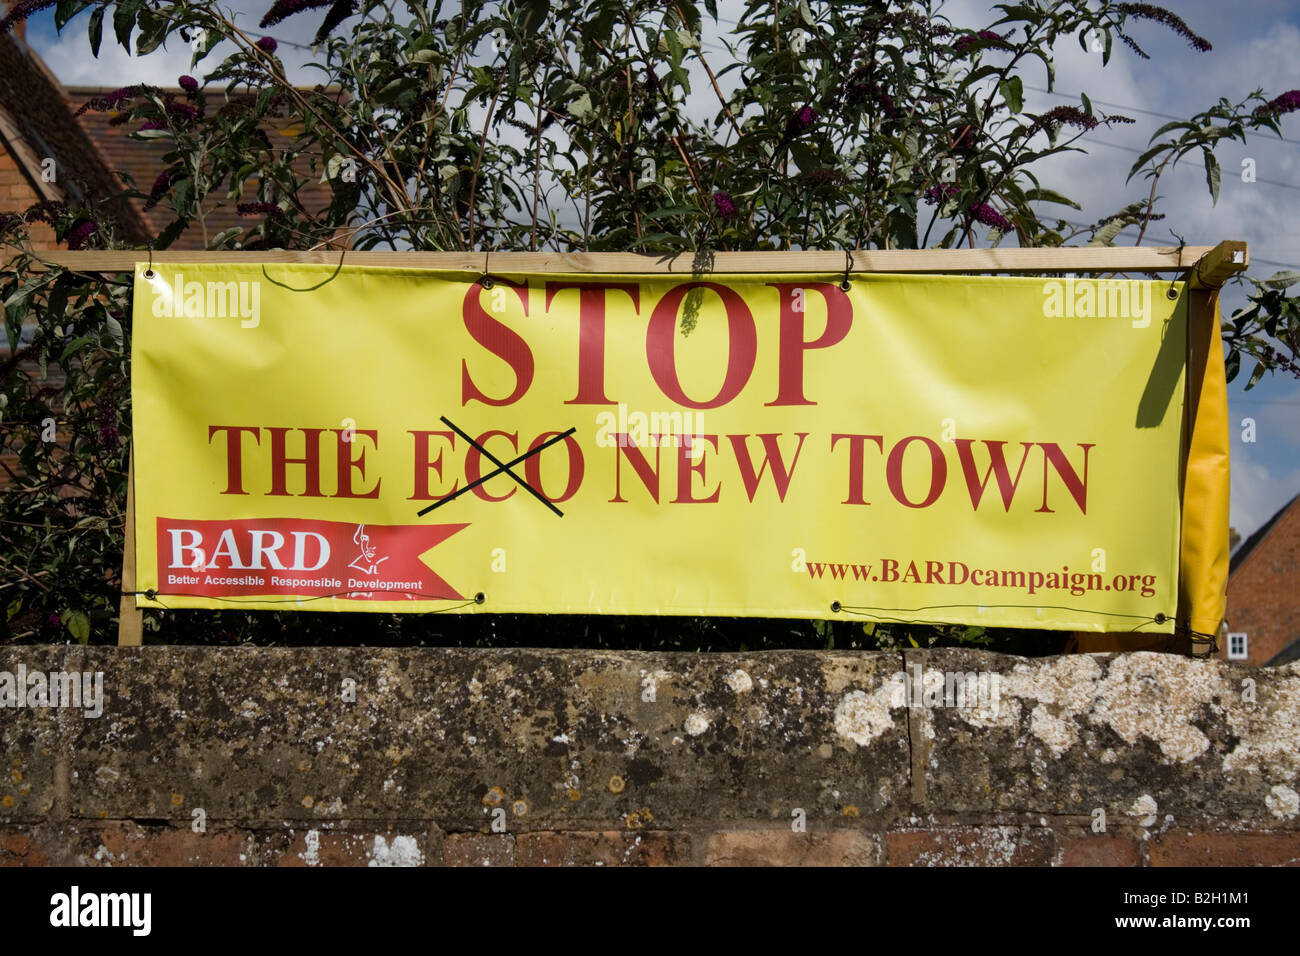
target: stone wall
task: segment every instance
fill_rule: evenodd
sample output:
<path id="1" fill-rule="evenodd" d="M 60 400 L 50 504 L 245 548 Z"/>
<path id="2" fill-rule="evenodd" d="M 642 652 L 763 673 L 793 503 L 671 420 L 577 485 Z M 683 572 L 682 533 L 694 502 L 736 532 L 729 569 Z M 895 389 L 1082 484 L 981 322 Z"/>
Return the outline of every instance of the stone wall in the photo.
<path id="1" fill-rule="evenodd" d="M 0 650 L 0 696 L 7 672 L 103 672 L 103 713 L 96 718 L 69 706 L 0 709 L 0 862 L 14 864 L 438 865 L 661 864 L 1044 865 L 1293 864 L 1300 860 L 1300 665 L 1264 670 L 1153 653 L 1025 659 L 972 651 L 884 653 L 781 652 L 723 655 L 514 650 L 326 648 L 309 649 L 91 648 L 58 646 Z"/>

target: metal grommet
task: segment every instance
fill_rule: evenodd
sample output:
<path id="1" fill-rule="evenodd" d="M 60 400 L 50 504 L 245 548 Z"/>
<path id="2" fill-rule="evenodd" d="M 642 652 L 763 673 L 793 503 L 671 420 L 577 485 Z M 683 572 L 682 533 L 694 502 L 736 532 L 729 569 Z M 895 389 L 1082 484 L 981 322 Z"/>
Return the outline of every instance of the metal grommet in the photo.
<path id="1" fill-rule="evenodd" d="M 1157 624 L 1163 624 L 1167 619 L 1166 615 L 1160 612 L 1155 615 L 1154 619 Z"/>
<path id="2" fill-rule="evenodd" d="M 848 292 L 851 288 L 851 284 L 849 280 L 845 279 L 840 285 L 841 290 Z"/>
<path id="3" fill-rule="evenodd" d="M 147 599 L 151 600 L 155 600 L 158 593 L 155 589 L 149 588 L 144 593 Z"/>
<path id="4" fill-rule="evenodd" d="M 1169 299 L 1173 300 L 1178 298 L 1179 294 L 1177 290 L 1172 286 L 1167 289 L 1166 295 Z"/>
<path id="5" fill-rule="evenodd" d="M 493 288 L 494 284 L 492 277 L 483 277 L 480 283 L 481 288 L 489 290 Z"/>
<path id="6" fill-rule="evenodd" d="M 838 613 L 842 608 L 842 604 L 838 601 L 833 601 L 830 606 L 832 611 Z"/>
<path id="7" fill-rule="evenodd" d="M 481 605 L 481 604 L 485 603 L 486 597 L 483 592 L 477 592 L 474 597 L 474 602 Z"/>
<path id="8" fill-rule="evenodd" d="M 155 274 L 152 269 L 146 269 L 143 274 L 144 278 L 149 279 L 154 278 Z"/>

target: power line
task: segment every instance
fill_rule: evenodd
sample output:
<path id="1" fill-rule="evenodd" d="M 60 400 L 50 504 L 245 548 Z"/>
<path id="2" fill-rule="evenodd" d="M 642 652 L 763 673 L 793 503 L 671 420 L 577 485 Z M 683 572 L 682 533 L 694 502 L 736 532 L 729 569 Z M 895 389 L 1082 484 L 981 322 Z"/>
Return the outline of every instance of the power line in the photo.
<path id="1" fill-rule="evenodd" d="M 1278 261 L 1261 258 L 1253 255 L 1249 257 L 1251 264 L 1261 264 L 1272 265 L 1287 269 L 1300 269 L 1300 266 Z M 1070 225 L 1087 229 L 1093 228 L 1093 224 L 1082 223 L 1073 220 L 1050 216 L 1046 219 L 1055 219 Z M 1132 228 L 1136 228 L 1135 224 L 1130 223 L 1122 226 L 1120 232 Z"/>
<path id="2" fill-rule="evenodd" d="M 1145 150 L 1120 144 L 1110 142 L 1105 140 L 1094 139 L 1086 141 L 1089 143 L 1110 147 L 1137 154 L 1145 153 Z M 1296 190 L 1300 190 L 1300 185 L 1295 184 L 1263 179 L 1257 179 L 1253 182 Z"/>

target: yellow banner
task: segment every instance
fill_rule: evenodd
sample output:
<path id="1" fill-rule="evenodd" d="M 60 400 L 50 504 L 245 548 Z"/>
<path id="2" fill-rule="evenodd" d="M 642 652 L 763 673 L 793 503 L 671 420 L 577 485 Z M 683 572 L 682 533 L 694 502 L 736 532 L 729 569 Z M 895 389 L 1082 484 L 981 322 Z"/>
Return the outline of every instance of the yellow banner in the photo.
<path id="1" fill-rule="evenodd" d="M 1105 631 L 1170 631 L 1177 603 L 1187 310 L 1184 286 L 1152 281 L 873 275 L 855 277 L 846 292 L 833 275 L 474 275 L 393 269 L 304 265 L 139 267 L 135 275 L 133 362 L 137 572 L 142 607 L 726 615 L 916 621 Z"/>

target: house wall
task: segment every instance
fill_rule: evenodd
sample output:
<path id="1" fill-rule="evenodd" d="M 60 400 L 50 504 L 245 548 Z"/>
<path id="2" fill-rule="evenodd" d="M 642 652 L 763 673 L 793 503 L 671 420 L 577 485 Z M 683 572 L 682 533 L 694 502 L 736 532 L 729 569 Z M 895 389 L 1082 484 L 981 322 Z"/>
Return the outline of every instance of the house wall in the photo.
<path id="1" fill-rule="evenodd" d="M 33 186 L 14 155 L 9 151 L 4 142 L 0 140 L 0 212 L 21 213 L 42 199 Z M 47 250 L 56 248 L 53 229 L 45 223 L 33 223 L 29 229 L 32 249 Z"/>
<path id="2" fill-rule="evenodd" d="M 1279 519 L 1230 577 L 1227 589 L 1227 631 L 1248 634 L 1248 664 L 1263 664 L 1300 636 L 1300 541 L 1300 506 L 1294 504 Z M 1227 659 L 1226 637 L 1217 656 Z"/>

